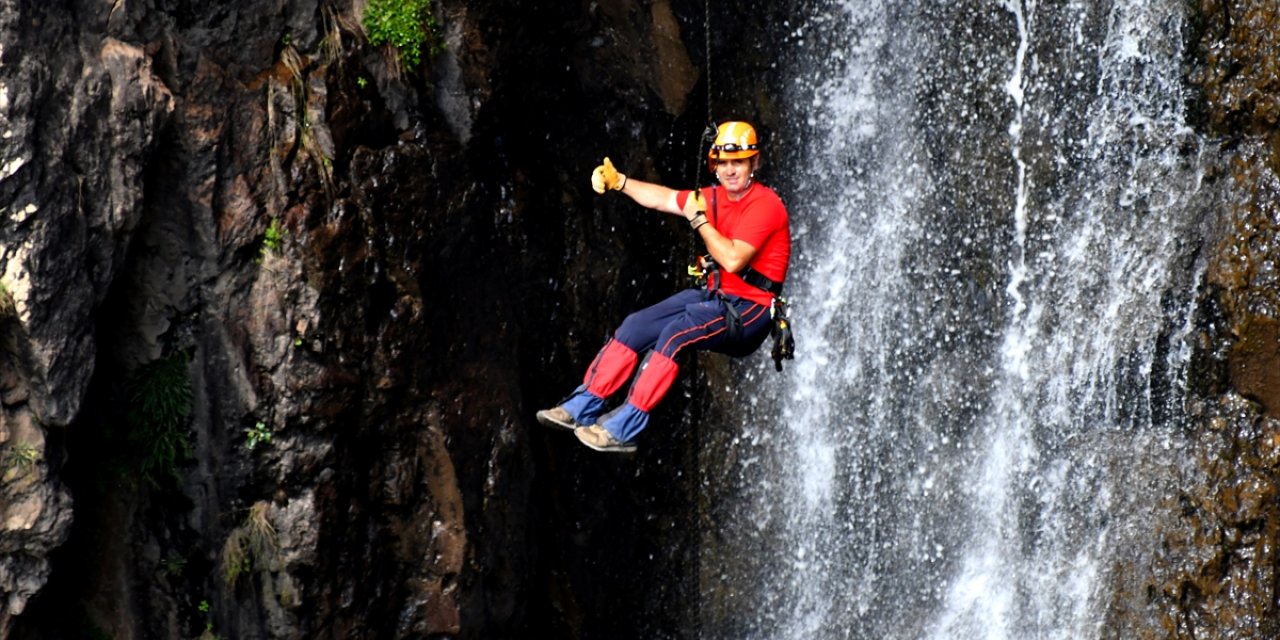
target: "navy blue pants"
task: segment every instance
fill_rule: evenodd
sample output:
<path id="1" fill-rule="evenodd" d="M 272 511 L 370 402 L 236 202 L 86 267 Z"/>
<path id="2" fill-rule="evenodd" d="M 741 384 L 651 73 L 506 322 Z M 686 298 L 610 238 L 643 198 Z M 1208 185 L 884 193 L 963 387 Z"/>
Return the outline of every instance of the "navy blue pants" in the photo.
<path id="1" fill-rule="evenodd" d="M 647 427 L 650 412 L 668 392 L 678 374 L 677 356 L 685 349 L 713 351 L 739 357 L 755 352 L 771 332 L 770 310 L 767 306 L 734 296 L 715 296 L 702 289 L 687 289 L 628 316 L 595 358 L 585 375 L 583 383 L 563 405 L 579 424 L 594 425 L 604 410 L 605 399 L 622 387 L 635 371 L 641 354 L 647 354 L 631 387 L 625 405 L 602 425 L 619 441 L 628 442 Z M 726 305 L 732 305 L 740 319 L 740 331 L 729 331 Z"/>

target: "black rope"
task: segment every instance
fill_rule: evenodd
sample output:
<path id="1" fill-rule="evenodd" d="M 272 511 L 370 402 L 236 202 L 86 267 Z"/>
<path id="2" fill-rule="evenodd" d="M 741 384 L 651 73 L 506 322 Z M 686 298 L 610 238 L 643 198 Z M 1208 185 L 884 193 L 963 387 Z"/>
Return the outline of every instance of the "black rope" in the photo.
<path id="1" fill-rule="evenodd" d="M 710 152 L 710 147 L 714 143 L 717 132 L 717 128 L 712 115 L 712 73 L 710 0 L 704 0 L 704 49 L 705 65 L 706 109 L 707 127 L 703 132 L 699 144 L 699 154 L 693 166 L 695 190 L 700 191 L 702 187 L 702 181 L 701 164 L 705 155 Z"/>
<path id="2" fill-rule="evenodd" d="M 712 104 L 711 45 L 710 26 L 711 22 L 710 17 L 710 0 L 704 0 L 704 46 L 706 77 L 706 110 L 708 122 L 712 122 Z"/>

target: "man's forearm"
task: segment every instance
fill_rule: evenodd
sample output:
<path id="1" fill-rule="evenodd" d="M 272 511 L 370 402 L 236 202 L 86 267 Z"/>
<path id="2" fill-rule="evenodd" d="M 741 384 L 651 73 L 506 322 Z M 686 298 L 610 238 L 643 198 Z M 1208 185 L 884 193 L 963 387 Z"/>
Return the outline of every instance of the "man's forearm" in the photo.
<path id="1" fill-rule="evenodd" d="M 683 215 L 677 203 L 677 192 L 670 188 L 628 177 L 622 188 L 621 192 L 631 198 L 638 204 L 644 207 L 672 214 Z"/>
<path id="2" fill-rule="evenodd" d="M 726 237 L 711 225 L 702 225 L 697 231 L 704 243 L 708 252 L 720 267 L 735 274 L 750 263 L 756 252 L 756 248 L 744 242 Z"/>

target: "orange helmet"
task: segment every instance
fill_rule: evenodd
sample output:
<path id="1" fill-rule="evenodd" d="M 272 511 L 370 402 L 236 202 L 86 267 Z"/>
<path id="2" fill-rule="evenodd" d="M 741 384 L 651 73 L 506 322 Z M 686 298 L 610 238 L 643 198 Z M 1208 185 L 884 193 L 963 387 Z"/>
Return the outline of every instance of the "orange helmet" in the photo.
<path id="1" fill-rule="evenodd" d="M 728 121 L 719 125 L 715 139 L 708 153 L 709 163 L 713 170 L 718 160 L 748 158 L 759 154 L 756 133 L 753 127 L 749 123 L 738 121 Z"/>

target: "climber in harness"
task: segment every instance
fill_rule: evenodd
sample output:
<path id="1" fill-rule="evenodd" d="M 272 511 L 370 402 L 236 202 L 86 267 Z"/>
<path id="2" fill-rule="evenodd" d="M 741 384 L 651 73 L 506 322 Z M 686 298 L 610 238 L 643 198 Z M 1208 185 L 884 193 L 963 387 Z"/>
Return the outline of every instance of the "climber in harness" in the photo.
<path id="1" fill-rule="evenodd" d="M 647 427 L 650 413 L 670 389 L 678 374 L 677 356 L 688 350 L 707 350 L 740 357 L 754 353 L 770 335 L 785 330 L 785 341 L 775 348 L 775 358 L 791 358 L 790 331 L 778 302 L 789 264 L 791 241 L 787 211 L 777 193 L 754 179 L 761 162 L 756 133 L 746 122 L 732 121 L 718 125 L 708 156 L 709 165 L 719 184 L 697 190 L 676 190 L 619 174 L 607 157 L 591 176 L 595 192 L 620 191 L 643 207 L 685 217 L 708 251 L 700 270 L 705 286 L 687 289 L 627 317 L 588 367 L 582 384 L 559 406 L 537 412 L 539 422 L 549 427 L 571 430 L 587 446 L 598 451 L 617 452 L 635 451 L 634 438 Z M 623 406 L 605 416 L 605 402 L 637 372 Z"/>

